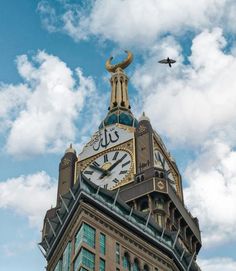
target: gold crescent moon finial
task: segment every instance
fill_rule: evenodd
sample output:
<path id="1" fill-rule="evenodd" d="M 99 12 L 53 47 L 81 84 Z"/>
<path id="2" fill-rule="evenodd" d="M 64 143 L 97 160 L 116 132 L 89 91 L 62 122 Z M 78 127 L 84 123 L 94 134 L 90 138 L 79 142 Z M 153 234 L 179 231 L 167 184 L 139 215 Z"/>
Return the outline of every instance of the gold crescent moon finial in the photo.
<path id="1" fill-rule="evenodd" d="M 117 64 L 113 65 L 112 66 L 111 62 L 113 58 L 112 56 L 107 60 L 105 65 L 107 70 L 114 73 L 117 69 L 118 68 L 124 69 L 132 62 L 133 58 L 133 54 L 129 51 L 125 50 L 125 53 L 127 53 L 127 58 L 123 61 Z"/>

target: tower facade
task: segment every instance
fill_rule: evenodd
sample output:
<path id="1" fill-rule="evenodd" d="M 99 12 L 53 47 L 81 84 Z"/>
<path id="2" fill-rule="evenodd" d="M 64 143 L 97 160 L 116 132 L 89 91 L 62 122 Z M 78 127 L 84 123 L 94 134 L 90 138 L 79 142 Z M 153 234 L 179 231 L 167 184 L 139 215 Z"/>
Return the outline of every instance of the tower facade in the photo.
<path id="1" fill-rule="evenodd" d="M 138 121 L 132 114 L 128 95 L 128 77 L 123 71 L 131 62 L 133 57 L 131 52 L 127 52 L 127 58 L 122 62 L 115 65 L 111 64 L 112 57 L 106 63 L 106 68 L 111 74 L 111 97 L 107 115 L 89 141 L 78 156 L 72 146 L 68 148 L 60 163 L 57 202 L 56 207 L 48 210 L 45 216 L 40 247 L 47 261 L 47 271 L 128 271 L 178 271 L 195 271 L 200 270 L 196 262 L 196 258 L 201 246 L 201 237 L 197 218 L 193 217 L 184 205 L 184 201 L 181 176 L 176 164 L 160 137 L 153 129 L 149 119 L 143 114 Z"/>

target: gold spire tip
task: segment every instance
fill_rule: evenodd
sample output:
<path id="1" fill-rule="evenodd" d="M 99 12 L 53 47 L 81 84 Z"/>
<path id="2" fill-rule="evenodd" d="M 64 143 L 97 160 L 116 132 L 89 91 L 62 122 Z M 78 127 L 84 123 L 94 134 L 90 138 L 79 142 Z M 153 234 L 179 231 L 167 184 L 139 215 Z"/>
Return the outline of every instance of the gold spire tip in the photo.
<path id="1" fill-rule="evenodd" d="M 111 62 L 113 58 L 112 56 L 107 60 L 105 65 L 107 70 L 110 72 L 114 73 L 119 68 L 123 69 L 122 70 L 126 68 L 131 63 L 133 59 L 133 55 L 131 51 L 125 50 L 125 53 L 127 53 L 127 55 L 126 59 L 121 62 L 114 65 L 111 64 Z"/>

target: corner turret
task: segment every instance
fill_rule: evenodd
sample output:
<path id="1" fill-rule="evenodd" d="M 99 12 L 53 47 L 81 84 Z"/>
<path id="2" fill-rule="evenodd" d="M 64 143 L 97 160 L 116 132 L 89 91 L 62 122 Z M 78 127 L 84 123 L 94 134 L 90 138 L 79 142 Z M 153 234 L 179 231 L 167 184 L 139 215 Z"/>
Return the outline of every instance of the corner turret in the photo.
<path id="1" fill-rule="evenodd" d="M 63 156 L 59 165 L 59 180 L 58 184 L 57 201 L 57 206 L 59 206 L 61 201 L 60 196 L 66 194 L 69 190 L 69 189 L 73 187 L 74 183 L 75 169 L 75 163 L 77 160 L 76 152 L 74 148 L 73 149 L 72 144 L 70 144 L 69 148 L 66 149 L 64 156 Z"/>

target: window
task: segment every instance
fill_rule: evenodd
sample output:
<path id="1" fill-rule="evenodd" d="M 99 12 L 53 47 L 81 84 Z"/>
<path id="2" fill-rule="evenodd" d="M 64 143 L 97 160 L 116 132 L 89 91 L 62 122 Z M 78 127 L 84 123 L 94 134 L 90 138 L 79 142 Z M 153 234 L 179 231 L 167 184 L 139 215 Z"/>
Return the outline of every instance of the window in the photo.
<path id="1" fill-rule="evenodd" d="M 149 271 L 149 268 L 147 264 L 145 264 L 143 270 L 144 271 Z"/>
<path id="2" fill-rule="evenodd" d="M 100 240 L 99 238 L 100 246 L 100 253 L 103 255 L 105 255 L 106 251 L 106 236 L 102 233 L 100 233 Z"/>
<path id="3" fill-rule="evenodd" d="M 128 253 L 125 253 L 124 257 L 123 258 L 123 266 L 124 270 L 132 271 L 131 270 L 131 266 L 129 257 Z"/>
<path id="4" fill-rule="evenodd" d="M 120 247 L 119 243 L 116 243 L 116 263 L 119 264 L 120 264 Z"/>
<path id="5" fill-rule="evenodd" d="M 139 264 L 138 260 L 136 259 L 134 260 L 133 271 L 140 271 Z"/>
<path id="6" fill-rule="evenodd" d="M 85 267 L 85 268 L 82 268 L 82 270 L 86 268 L 89 268 L 87 269 L 95 271 L 95 255 L 89 251 L 82 247 L 75 261 L 74 266 L 74 271 L 78 271 L 82 264 Z"/>
<path id="7" fill-rule="evenodd" d="M 82 242 L 84 242 L 90 246 L 90 247 L 94 248 L 95 246 L 95 236 L 96 232 L 94 228 L 93 228 L 87 224 L 83 223 L 76 235 L 75 240 L 75 252 L 77 252 Z"/>
<path id="8" fill-rule="evenodd" d="M 85 243 L 94 248 L 95 246 L 95 235 L 96 233 L 95 229 L 88 225 L 89 224 L 84 224 L 84 238 L 83 238 Z"/>
<path id="9" fill-rule="evenodd" d="M 105 271 L 105 260 L 104 260 L 100 258 L 99 269 L 99 271 Z"/>
<path id="10" fill-rule="evenodd" d="M 57 264 L 53 271 L 62 271 L 62 259 L 60 259 Z"/>
<path id="11" fill-rule="evenodd" d="M 70 267 L 70 263 L 71 251 L 71 245 L 70 241 L 67 245 L 67 246 L 64 251 L 63 255 L 62 266 L 62 271 L 69 271 Z"/>

